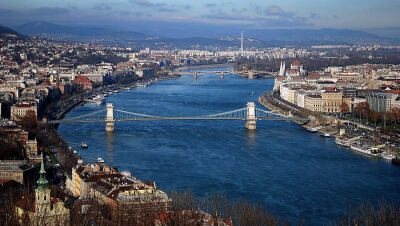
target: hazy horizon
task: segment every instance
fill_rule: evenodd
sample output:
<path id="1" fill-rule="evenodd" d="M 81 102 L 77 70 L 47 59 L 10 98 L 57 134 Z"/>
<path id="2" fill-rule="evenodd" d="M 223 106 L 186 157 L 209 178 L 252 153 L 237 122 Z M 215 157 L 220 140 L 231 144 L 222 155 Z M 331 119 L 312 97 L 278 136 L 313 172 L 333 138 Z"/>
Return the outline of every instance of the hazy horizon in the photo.
<path id="1" fill-rule="evenodd" d="M 34 1 L 30 0 L 17 0 L 11 1 L 5 0 L 0 8 L 0 19 L 3 25 L 14 26 L 34 21 L 40 20 L 63 25 L 85 25 L 114 27 L 156 35 L 159 27 L 176 29 L 182 26 L 182 30 L 193 29 L 200 29 L 204 32 L 208 32 L 212 35 L 222 35 L 232 29 L 238 30 L 253 29 L 316 29 L 327 28 L 360 30 L 375 33 L 389 34 L 393 36 L 398 36 L 400 28 L 399 21 L 400 17 L 396 11 L 400 8 L 400 2 L 393 0 L 369 0 L 365 1 L 355 0 L 351 2 L 340 0 L 334 2 L 311 0 L 306 2 L 298 0 L 273 0 L 266 2 L 258 0 L 249 2 L 240 0 L 234 2 L 222 1 L 189 2 L 181 0 L 119 0 L 109 3 L 98 0 L 79 1 L 73 0 L 58 2 L 47 0 Z"/>

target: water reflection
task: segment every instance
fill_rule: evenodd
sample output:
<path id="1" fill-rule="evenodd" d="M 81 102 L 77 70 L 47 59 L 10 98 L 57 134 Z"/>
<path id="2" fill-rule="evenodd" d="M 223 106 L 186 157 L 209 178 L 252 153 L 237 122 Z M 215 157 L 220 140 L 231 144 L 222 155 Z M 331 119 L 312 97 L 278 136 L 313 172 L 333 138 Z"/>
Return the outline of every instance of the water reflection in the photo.
<path id="1" fill-rule="evenodd" d="M 256 130 L 250 130 L 246 129 L 246 138 L 248 146 L 251 151 L 255 149 L 256 143 Z"/>
<path id="2" fill-rule="evenodd" d="M 106 145 L 107 162 L 113 162 L 114 145 L 115 137 L 114 131 L 108 131 L 105 133 L 106 137 L 106 142 L 105 147 Z"/>

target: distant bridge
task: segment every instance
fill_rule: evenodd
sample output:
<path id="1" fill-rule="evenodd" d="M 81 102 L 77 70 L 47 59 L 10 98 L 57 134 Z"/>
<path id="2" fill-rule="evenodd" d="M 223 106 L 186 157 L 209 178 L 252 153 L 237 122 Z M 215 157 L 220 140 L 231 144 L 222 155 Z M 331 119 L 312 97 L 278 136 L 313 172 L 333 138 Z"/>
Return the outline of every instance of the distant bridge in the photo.
<path id="1" fill-rule="evenodd" d="M 272 72 L 261 71 L 253 70 L 237 71 L 231 70 L 233 71 L 181 71 L 175 72 L 173 73 L 180 74 L 192 74 L 193 76 L 193 78 L 197 79 L 199 75 L 204 74 L 216 74 L 220 75 L 221 78 L 223 78 L 227 75 L 239 74 L 240 75 L 248 77 L 249 79 L 253 79 L 258 76 L 262 74 L 266 74 L 272 76 L 276 76 L 276 73 Z"/>
<path id="2" fill-rule="evenodd" d="M 248 102 L 246 107 L 222 113 L 198 116 L 157 116 L 126 111 L 118 109 L 115 109 L 112 103 L 108 103 L 105 109 L 70 118 L 59 120 L 48 121 L 49 124 L 72 123 L 106 122 L 106 131 L 114 131 L 114 126 L 115 122 L 130 121 L 159 120 L 246 120 L 246 128 L 252 130 L 256 129 L 256 120 L 278 120 L 293 121 L 291 120 L 300 121 L 308 121 L 308 119 L 296 117 L 290 114 L 286 115 L 280 114 L 276 112 L 263 110 L 256 107 L 254 102 Z"/>

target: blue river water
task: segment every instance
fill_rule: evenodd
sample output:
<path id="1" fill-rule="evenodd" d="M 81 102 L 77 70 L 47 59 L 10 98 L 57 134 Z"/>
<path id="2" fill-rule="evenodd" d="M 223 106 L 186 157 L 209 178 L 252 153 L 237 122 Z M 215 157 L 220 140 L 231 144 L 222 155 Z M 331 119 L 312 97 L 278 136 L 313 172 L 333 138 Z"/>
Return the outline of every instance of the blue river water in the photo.
<path id="1" fill-rule="evenodd" d="M 134 176 L 144 181 L 148 179 L 156 182 L 159 188 L 166 191 L 191 189 L 200 199 L 208 193 L 226 193 L 230 199 L 247 199 L 253 203 L 261 203 L 269 212 L 292 223 L 304 220 L 307 225 L 327 224 L 349 210 L 349 206 L 356 207 L 361 202 L 367 200 L 377 202 L 383 199 L 400 202 L 400 168 L 382 160 L 373 160 L 336 146 L 332 138 L 324 138 L 307 131 L 295 123 L 283 121 L 258 121 L 256 131 L 245 131 L 245 121 L 132 121 L 116 123 L 116 130 L 112 133 L 105 133 L 104 123 L 61 124 L 59 132 L 79 153 L 87 161 L 94 161 L 99 155 L 109 165 L 119 168 L 120 171 L 127 170 Z M 214 74 L 201 74 L 196 81 L 189 75 L 185 75 L 178 79 L 154 83 L 148 87 L 121 91 L 117 94 L 107 97 L 106 102 L 114 104 L 115 108 L 128 111 L 152 115 L 173 116 L 190 116 L 220 113 L 245 107 L 248 101 L 256 102 L 259 95 L 273 87 L 273 79 L 250 80 L 236 75 L 228 75 L 223 79 Z M 80 115 L 105 108 L 105 105 L 99 106 L 87 104 L 73 110 L 66 118 Z M 82 151 L 79 146 L 84 140 L 90 148 Z M 203 69 L 212 71 L 217 69 Z"/>

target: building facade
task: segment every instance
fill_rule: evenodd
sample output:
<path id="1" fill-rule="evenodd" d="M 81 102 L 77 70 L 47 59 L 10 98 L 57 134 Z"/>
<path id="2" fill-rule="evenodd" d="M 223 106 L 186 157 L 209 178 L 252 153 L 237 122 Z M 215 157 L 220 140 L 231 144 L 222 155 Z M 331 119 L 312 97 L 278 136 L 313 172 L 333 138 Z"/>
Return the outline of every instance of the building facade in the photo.
<path id="1" fill-rule="evenodd" d="M 369 94 L 366 98 L 371 110 L 379 112 L 390 112 L 392 109 L 394 105 L 396 99 L 398 95 L 391 93 L 372 93 L 374 94 Z"/>

